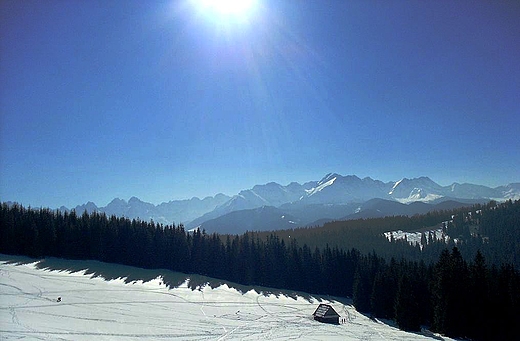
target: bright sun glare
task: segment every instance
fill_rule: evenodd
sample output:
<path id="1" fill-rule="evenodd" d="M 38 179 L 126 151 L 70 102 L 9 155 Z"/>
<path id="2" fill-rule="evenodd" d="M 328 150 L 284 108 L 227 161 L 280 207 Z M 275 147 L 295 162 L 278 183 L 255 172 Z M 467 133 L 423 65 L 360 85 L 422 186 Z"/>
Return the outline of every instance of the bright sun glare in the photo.
<path id="1" fill-rule="evenodd" d="M 256 4 L 257 0 L 199 0 L 199 6 L 204 9 L 209 10 L 213 12 L 218 15 L 228 16 L 243 17 L 250 15 Z"/>

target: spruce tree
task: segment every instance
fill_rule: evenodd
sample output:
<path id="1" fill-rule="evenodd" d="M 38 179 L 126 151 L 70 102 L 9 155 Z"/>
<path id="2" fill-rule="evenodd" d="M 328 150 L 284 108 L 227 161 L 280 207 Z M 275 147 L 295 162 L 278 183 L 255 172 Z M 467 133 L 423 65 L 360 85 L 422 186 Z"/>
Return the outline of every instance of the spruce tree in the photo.
<path id="1" fill-rule="evenodd" d="M 416 284 L 411 278 L 409 274 L 403 274 L 399 281 L 395 302 L 395 319 L 400 329 L 408 331 L 420 331 L 421 327 L 420 312 L 418 298 L 416 294 Z"/>

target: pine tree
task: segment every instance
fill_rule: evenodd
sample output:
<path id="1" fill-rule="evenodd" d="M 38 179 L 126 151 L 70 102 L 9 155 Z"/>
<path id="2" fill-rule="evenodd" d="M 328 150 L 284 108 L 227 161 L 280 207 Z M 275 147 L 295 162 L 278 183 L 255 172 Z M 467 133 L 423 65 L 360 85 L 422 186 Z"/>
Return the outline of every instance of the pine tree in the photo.
<path id="1" fill-rule="evenodd" d="M 485 340 L 492 336 L 487 334 L 487 316 L 482 312 L 491 311 L 490 308 L 488 285 L 488 272 L 484 257 L 479 250 L 469 268 L 469 273 L 468 304 L 467 308 L 469 316 L 468 321 L 468 336 L 477 339 Z"/>
<path id="2" fill-rule="evenodd" d="M 457 247 L 453 247 L 451 255 L 447 249 L 442 252 L 439 260 L 435 268 L 435 274 L 436 278 L 433 284 L 433 330 L 455 337 L 464 336 L 467 329 L 467 289 L 468 285 L 467 276 L 467 267 Z"/>
<path id="3" fill-rule="evenodd" d="M 409 274 L 403 274 L 399 281 L 395 302 L 395 319 L 400 329 L 408 331 L 420 331 L 421 327 L 420 312 L 418 298 L 416 293 L 417 287 L 416 283 L 411 279 Z"/>
<path id="4" fill-rule="evenodd" d="M 444 333 L 446 329 L 447 319 L 448 292 L 448 288 L 450 284 L 450 255 L 448 250 L 444 249 L 441 253 L 439 260 L 435 266 L 435 282 L 433 283 L 432 294 L 433 316 L 433 322 L 432 326 L 434 331 Z"/>
<path id="5" fill-rule="evenodd" d="M 373 283 L 369 277 L 369 271 L 366 265 L 359 264 L 354 276 L 353 291 L 353 301 L 354 305 L 359 312 L 366 313 L 370 313 L 371 309 L 370 300 Z"/>
<path id="6" fill-rule="evenodd" d="M 374 278 L 372 292 L 370 299 L 371 309 L 375 317 L 389 319 L 393 318 L 395 313 L 394 308 L 397 290 L 397 283 L 395 280 L 395 275 L 389 271 L 390 267 L 386 267 L 386 269 L 378 272 Z"/>

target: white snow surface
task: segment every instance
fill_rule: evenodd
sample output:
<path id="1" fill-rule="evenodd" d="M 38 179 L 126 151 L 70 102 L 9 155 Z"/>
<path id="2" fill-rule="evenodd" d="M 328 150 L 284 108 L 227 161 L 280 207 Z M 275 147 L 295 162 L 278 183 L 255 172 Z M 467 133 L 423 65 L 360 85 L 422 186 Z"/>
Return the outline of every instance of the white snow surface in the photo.
<path id="1" fill-rule="evenodd" d="M 115 274 L 131 271 L 153 271 L 88 261 L 64 261 L 68 266 L 62 268 L 46 267 L 43 263 L 25 258 L 0 255 L 0 340 L 7 340 L 173 340 L 256 340 L 260 339 L 277 340 L 301 339 L 312 340 L 451 340 L 425 330 L 421 333 L 407 333 L 381 321 L 371 319 L 357 312 L 348 300 L 310 296 L 302 293 L 298 294 L 252 289 L 239 291 L 230 284 L 192 286 L 188 275 L 161 270 L 167 276 L 185 276 L 186 280 L 176 287 L 168 287 L 163 277 L 143 280 L 131 280 L 121 277 L 108 280 L 91 269 L 93 264 L 104 267 L 107 273 Z M 323 324 L 312 320 L 312 314 L 320 302 L 331 304 L 347 322 L 340 325 Z"/>

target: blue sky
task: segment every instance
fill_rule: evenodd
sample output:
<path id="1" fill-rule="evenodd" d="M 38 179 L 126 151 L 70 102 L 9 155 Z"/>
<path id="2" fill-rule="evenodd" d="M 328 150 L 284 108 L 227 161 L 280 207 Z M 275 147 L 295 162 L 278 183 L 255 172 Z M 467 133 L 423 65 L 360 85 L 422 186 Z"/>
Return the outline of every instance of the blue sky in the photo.
<path id="1" fill-rule="evenodd" d="M 389 181 L 426 175 L 442 185 L 466 182 L 495 186 L 520 181 L 520 1 L 256 1 L 254 8 L 244 15 L 220 14 L 194 0 L 164 1 L 57 1 L 5 0 L 0 3 L 0 199 L 38 207 L 74 206 L 90 200 L 103 207 L 116 196 L 125 199 L 135 196 L 152 203 L 224 193 L 231 195 L 255 185 L 273 181 L 283 184 L 318 180 L 329 171 Z"/>

